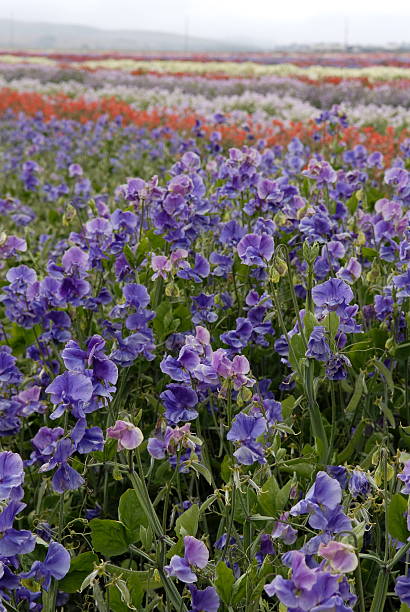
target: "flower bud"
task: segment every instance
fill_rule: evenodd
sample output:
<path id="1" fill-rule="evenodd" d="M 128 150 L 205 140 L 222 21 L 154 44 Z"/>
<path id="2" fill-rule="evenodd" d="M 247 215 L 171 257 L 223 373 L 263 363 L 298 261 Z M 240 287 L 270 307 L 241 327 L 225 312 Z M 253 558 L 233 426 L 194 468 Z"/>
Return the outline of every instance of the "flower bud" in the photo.
<path id="1" fill-rule="evenodd" d="M 303 256 L 305 260 L 308 264 L 313 264 L 318 256 L 319 254 L 320 247 L 318 243 L 316 242 L 311 245 L 308 244 L 308 242 L 304 242 L 303 245 Z"/>

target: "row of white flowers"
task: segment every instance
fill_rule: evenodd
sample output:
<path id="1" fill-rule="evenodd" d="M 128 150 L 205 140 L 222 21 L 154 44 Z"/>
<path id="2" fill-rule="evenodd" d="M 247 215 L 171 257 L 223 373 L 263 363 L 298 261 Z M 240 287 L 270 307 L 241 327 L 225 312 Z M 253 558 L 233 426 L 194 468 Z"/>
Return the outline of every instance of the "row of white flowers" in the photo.
<path id="1" fill-rule="evenodd" d="M 151 89 L 132 86 L 108 84 L 99 88 L 90 88 L 86 85 L 73 81 L 43 83 L 35 79 L 28 78 L 9 80 L 0 77 L 0 87 L 8 87 L 24 92 L 33 92 L 50 95 L 62 93 L 74 97 L 81 97 L 89 101 L 95 101 L 107 97 L 116 97 L 129 103 L 136 109 L 149 110 L 161 108 L 174 109 L 180 112 L 192 110 L 206 118 L 211 118 L 216 112 L 229 113 L 232 121 L 239 123 L 252 119 L 259 122 L 270 122 L 274 117 L 283 121 L 304 121 L 318 116 L 318 108 L 309 103 L 292 96 L 282 96 L 273 92 L 261 93 L 249 91 L 236 95 L 218 95 L 211 98 L 198 94 L 186 93 L 180 89 L 168 90 L 159 86 Z M 410 125 L 410 109 L 401 106 L 365 104 L 346 105 L 344 109 L 350 122 L 356 125 L 366 125 L 378 123 L 387 124 L 397 127 Z"/>

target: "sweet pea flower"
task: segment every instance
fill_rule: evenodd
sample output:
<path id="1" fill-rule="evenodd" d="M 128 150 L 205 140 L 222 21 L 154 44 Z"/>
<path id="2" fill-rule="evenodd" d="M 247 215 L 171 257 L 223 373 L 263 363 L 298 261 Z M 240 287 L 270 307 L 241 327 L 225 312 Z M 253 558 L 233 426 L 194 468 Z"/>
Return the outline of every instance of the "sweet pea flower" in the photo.
<path id="1" fill-rule="evenodd" d="M 9 451 L 0 452 L 0 500 L 5 500 L 10 498 L 15 490 L 20 487 L 24 480 L 23 462 L 19 454 Z"/>
<path id="2" fill-rule="evenodd" d="M 273 238 L 267 234 L 247 234 L 239 241 L 237 248 L 238 254 L 243 263 L 249 266 L 256 265 L 260 267 L 266 267 L 269 260 L 271 259 L 274 252 L 274 245 Z"/>
<path id="3" fill-rule="evenodd" d="M 171 559 L 169 565 L 164 567 L 167 576 L 174 576 L 183 582 L 190 584 L 197 581 L 197 577 L 192 568 L 202 569 L 207 565 L 209 557 L 209 552 L 205 544 L 201 541 L 192 536 L 184 536 L 184 545 L 185 549 L 183 558 L 175 554 Z"/>
<path id="4" fill-rule="evenodd" d="M 70 568 L 70 554 L 60 543 L 52 541 L 49 545 L 47 553 L 44 561 L 34 561 L 30 570 L 23 574 L 20 575 L 25 578 L 33 578 L 38 582 L 42 583 L 42 588 L 46 591 L 48 591 L 51 583 L 51 578 L 55 578 L 57 580 L 61 580 L 68 572 Z"/>
<path id="5" fill-rule="evenodd" d="M 118 440 L 117 451 L 127 450 L 132 450 L 140 446 L 143 440 L 143 435 L 140 429 L 131 423 L 123 420 L 117 420 L 115 424 L 107 429 L 107 437 Z"/>
<path id="6" fill-rule="evenodd" d="M 66 371 L 61 375 L 57 376 L 47 388 L 45 391 L 51 395 L 50 400 L 53 404 L 57 406 L 56 410 L 49 417 L 55 419 L 61 416 L 64 412 L 65 408 L 69 406 L 78 407 L 90 401 L 93 393 L 93 386 L 90 378 L 80 373 L 72 371 Z"/>
<path id="7" fill-rule="evenodd" d="M 346 265 L 342 268 L 338 270 L 336 274 L 340 278 L 344 281 L 352 284 L 360 278 L 362 271 L 362 267 L 357 258 L 351 257 Z"/>
<path id="8" fill-rule="evenodd" d="M 160 255 L 152 255 L 151 260 L 151 266 L 154 272 L 155 273 L 151 276 L 151 280 L 154 280 L 159 277 L 166 279 L 168 274 L 172 268 L 172 264 L 170 260 L 166 256 Z"/>
<path id="9" fill-rule="evenodd" d="M 402 575 L 397 578 L 395 586 L 395 594 L 399 597 L 400 601 L 410 607 L 410 577 L 406 575 Z"/>
<path id="10" fill-rule="evenodd" d="M 353 293 L 351 288 L 342 279 L 332 278 L 327 281 L 312 288 L 312 295 L 315 306 L 319 309 L 323 311 L 322 314 L 327 312 L 334 311 L 339 315 L 343 314 L 346 307 L 351 301 L 353 298 Z"/>
<path id="11" fill-rule="evenodd" d="M 322 543 L 319 545 L 318 554 L 329 562 L 332 569 L 337 572 L 349 573 L 355 570 L 358 565 L 358 560 L 354 550 L 353 546 L 340 542 L 332 540 L 326 544 Z"/>
<path id="12" fill-rule="evenodd" d="M 331 353 L 329 345 L 326 338 L 325 328 L 322 326 L 315 326 L 312 331 L 308 341 L 308 345 L 306 353 L 305 352 L 306 357 L 313 358 L 319 361 L 327 361 Z"/>
<path id="13" fill-rule="evenodd" d="M 202 590 L 197 589 L 194 585 L 190 585 L 189 588 L 191 595 L 191 608 L 190 612 L 217 612 L 220 604 L 220 600 L 218 595 L 214 587 L 209 586 Z"/>

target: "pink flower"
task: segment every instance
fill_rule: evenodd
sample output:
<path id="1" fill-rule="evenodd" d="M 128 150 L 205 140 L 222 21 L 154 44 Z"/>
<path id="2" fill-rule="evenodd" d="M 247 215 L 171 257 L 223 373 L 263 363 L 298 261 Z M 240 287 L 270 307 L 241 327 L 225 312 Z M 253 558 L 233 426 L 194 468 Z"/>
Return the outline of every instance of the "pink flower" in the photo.
<path id="1" fill-rule="evenodd" d="M 318 554 L 327 560 L 334 571 L 346 573 L 354 571 L 358 564 L 358 560 L 354 551 L 354 549 L 351 545 L 336 541 L 331 541 L 326 544 L 321 543 L 318 550 Z"/>
<path id="2" fill-rule="evenodd" d="M 118 440 L 117 451 L 126 450 L 132 450 L 138 447 L 143 442 L 143 435 L 140 429 L 131 423 L 127 422 L 128 421 L 117 420 L 115 424 L 107 429 L 107 437 Z"/>
<path id="3" fill-rule="evenodd" d="M 151 279 L 154 280 L 160 276 L 166 280 L 167 275 L 171 270 L 171 262 L 166 256 L 160 255 L 153 255 L 151 259 L 151 266 L 154 271 L 154 273 Z"/>

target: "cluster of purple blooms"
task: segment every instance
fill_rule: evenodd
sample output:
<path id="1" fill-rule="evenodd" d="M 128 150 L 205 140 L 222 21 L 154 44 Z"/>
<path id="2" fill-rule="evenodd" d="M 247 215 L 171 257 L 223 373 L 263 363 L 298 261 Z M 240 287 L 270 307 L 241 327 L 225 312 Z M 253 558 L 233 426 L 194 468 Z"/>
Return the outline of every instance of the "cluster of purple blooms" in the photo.
<path id="1" fill-rule="evenodd" d="M 41 610 L 41 590 L 27 588 L 27 578 L 33 578 L 45 591 L 49 590 L 52 578 L 60 581 L 67 573 L 70 566 L 70 554 L 60 543 L 49 538 L 47 544 L 47 551 L 43 561 L 35 560 L 28 571 L 22 571 L 20 556 L 32 553 L 36 546 L 36 534 L 26 529 L 20 529 L 21 515 L 28 505 L 21 501 L 24 496 L 23 484 L 25 476 L 23 462 L 19 454 L 8 451 L 0 452 L 0 500 L 2 504 L 0 515 L 0 531 L 1 535 L 0 554 L 0 592 L 1 596 L 0 607 L 2 612 L 7 612 L 9 602 L 13 601 L 27 605 L 30 610 Z"/>
<path id="2" fill-rule="evenodd" d="M 373 496 L 380 495 L 379 484 L 362 467 L 311 465 L 318 458 L 305 422 L 296 435 L 306 397 L 301 372 L 311 371 L 314 395 L 327 417 L 326 389 L 337 390 L 344 401 L 358 379 L 374 383 L 377 410 L 380 395 L 368 333 L 372 324 L 383 340 L 371 337 L 382 357 L 384 380 L 404 374 L 393 350 L 408 343 L 407 314 L 410 291 L 410 176 L 405 148 L 388 169 L 382 153 L 359 146 L 325 158 L 296 137 L 285 147 L 269 147 L 262 141 L 223 153 L 218 133 L 207 140 L 199 123 L 187 138 L 164 127 L 150 132 L 103 118 L 86 124 L 17 118 L 6 134 L 9 150 L 2 167 L 11 193 L 0 194 L 0 214 L 7 219 L 7 233 L 0 235 L 0 266 L 5 271 L 0 297 L 5 319 L 0 328 L 0 437 L 10 445 L 21 438 L 23 459 L 11 451 L 0 452 L 0 597 L 41 611 L 41 591 L 25 586 L 30 579 L 46 591 L 69 571 L 70 556 L 54 528 L 42 552 L 27 516 L 22 517 L 25 473 L 46 492 L 45 513 L 54 499 L 63 501 L 94 498 L 94 509 L 81 511 L 88 518 L 117 519 L 107 491 L 123 494 L 127 475 L 134 475 L 134 456 L 142 476 L 147 465 L 147 490 L 171 475 L 152 506 L 163 509 L 161 545 L 168 542 L 175 519 L 206 501 L 201 521 L 220 504 L 201 540 L 181 529 L 176 550 L 161 567 L 166 576 L 188 586 L 192 612 L 216 612 L 228 596 L 215 578 L 216 564 L 209 560 L 213 545 L 216 563 L 224 563 L 238 593 L 248 568 L 271 576 L 260 584 L 260 597 L 291 612 L 352 612 L 359 593 L 348 575 L 357 570 L 359 547 L 351 543 L 360 517 L 372 528 L 369 516 Z M 372 413 L 369 400 L 363 420 L 354 413 L 340 428 L 345 441 L 363 426 L 379 445 L 386 420 L 391 423 L 399 412 Z M 342 109 L 332 108 L 316 120 L 331 134 L 347 125 Z M 144 160 L 159 173 L 152 178 L 128 178 L 129 170 Z M 394 590 L 402 602 L 410 605 L 410 578 L 402 572 Z M 138 525 L 145 561 L 153 560 L 150 528 Z M 52 233 L 35 198 L 54 205 L 64 223 L 51 216 Z M 261 515 L 267 480 L 275 488 L 269 516 Z M 372 448 L 355 439 L 355 458 L 372 457 Z M 409 464 L 398 477 L 404 484 L 401 494 L 410 494 Z M 104 179 L 88 162 L 86 152 L 101 166 Z M 312 261 L 305 256 L 304 244 L 317 252 Z M 116 152 L 103 153 L 116 138 Z M 363 337 L 364 350 L 351 349 Z M 359 391 L 364 395 L 373 391 L 363 383 Z M 335 447 L 327 461 L 339 461 Z M 150 504 L 141 496 L 141 507 L 145 513 Z M 17 235 L 24 225 L 24 238 Z"/>

